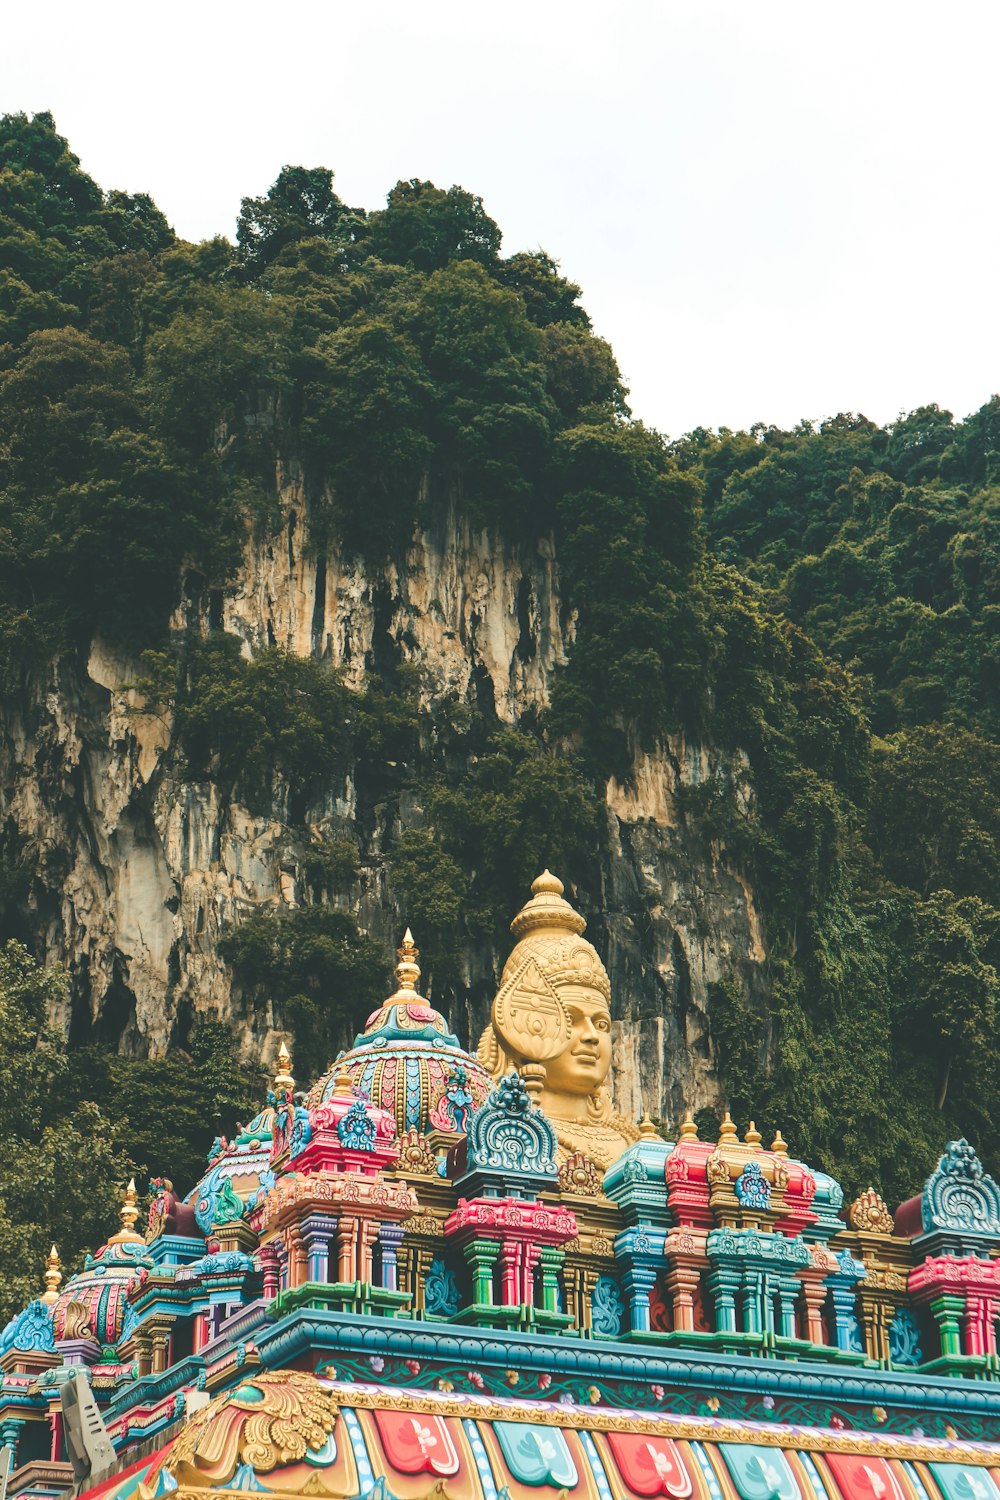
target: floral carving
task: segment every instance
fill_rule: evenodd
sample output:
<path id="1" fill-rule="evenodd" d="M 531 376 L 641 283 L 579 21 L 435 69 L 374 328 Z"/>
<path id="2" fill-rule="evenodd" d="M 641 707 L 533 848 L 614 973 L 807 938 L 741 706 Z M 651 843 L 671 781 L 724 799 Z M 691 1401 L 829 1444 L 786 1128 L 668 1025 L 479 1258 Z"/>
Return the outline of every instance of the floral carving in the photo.
<path id="1" fill-rule="evenodd" d="M 948 1143 L 936 1170 L 924 1186 L 921 1208 L 924 1231 L 938 1230 L 1000 1237 L 1000 1188 L 991 1176 L 987 1175 L 972 1146 L 965 1139 Z"/>
<path id="2" fill-rule="evenodd" d="M 886 1234 L 891 1234 L 894 1228 L 893 1220 L 883 1199 L 871 1186 L 870 1187 L 852 1203 L 848 1212 L 848 1222 L 853 1229 L 864 1232 Z"/>
<path id="3" fill-rule="evenodd" d="M 322 1449 L 333 1430 L 338 1412 L 330 1391 L 311 1375 L 296 1371 L 256 1373 L 241 1386 L 210 1401 L 181 1431 L 166 1461 L 166 1468 L 183 1486 L 207 1490 L 225 1486 L 241 1464 L 263 1473 L 303 1459 L 309 1453 Z"/>
<path id="4" fill-rule="evenodd" d="M 558 1179 L 560 1188 L 563 1192 L 586 1197 L 599 1197 L 603 1190 L 603 1175 L 588 1156 L 582 1152 L 576 1152 L 569 1156 L 560 1169 Z"/>
<path id="5" fill-rule="evenodd" d="M 425 1136 L 421 1135 L 414 1127 L 399 1136 L 399 1155 L 395 1169 L 405 1174 L 428 1175 L 436 1175 L 438 1170 L 438 1159 Z"/>

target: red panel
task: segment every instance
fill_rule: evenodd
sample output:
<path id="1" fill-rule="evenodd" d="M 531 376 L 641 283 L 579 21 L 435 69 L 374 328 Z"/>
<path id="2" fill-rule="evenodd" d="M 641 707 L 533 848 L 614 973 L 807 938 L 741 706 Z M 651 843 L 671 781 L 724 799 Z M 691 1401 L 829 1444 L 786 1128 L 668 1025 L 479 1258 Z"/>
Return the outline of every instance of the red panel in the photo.
<path id="1" fill-rule="evenodd" d="M 443 1419 L 433 1414 L 416 1414 L 376 1409 L 373 1413 L 383 1449 L 391 1465 L 402 1474 L 415 1475 L 426 1472 L 440 1478 L 455 1476 L 459 1470 L 459 1458 Z"/>
<path id="2" fill-rule="evenodd" d="M 877 1456 L 864 1456 L 851 1454 L 832 1453 L 824 1455 L 844 1500 L 906 1500 L 898 1480 L 886 1460 Z"/>
<path id="3" fill-rule="evenodd" d="M 686 1500 L 693 1492 L 692 1481 L 683 1464 L 677 1445 L 672 1439 L 666 1437 L 608 1432 L 608 1443 L 616 1463 L 628 1488 L 638 1495 L 648 1497 L 663 1495 L 676 1500 Z"/>

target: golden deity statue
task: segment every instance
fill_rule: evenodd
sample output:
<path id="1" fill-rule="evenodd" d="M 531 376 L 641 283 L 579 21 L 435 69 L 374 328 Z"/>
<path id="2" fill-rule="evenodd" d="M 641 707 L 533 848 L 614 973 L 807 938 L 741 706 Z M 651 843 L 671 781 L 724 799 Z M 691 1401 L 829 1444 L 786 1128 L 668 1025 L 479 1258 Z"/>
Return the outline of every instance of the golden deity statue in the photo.
<path id="1" fill-rule="evenodd" d="M 496 1080 L 514 1068 L 521 1074 L 530 1093 L 556 1129 L 561 1161 L 581 1151 L 603 1170 L 639 1138 L 639 1128 L 614 1110 L 606 1083 L 611 1063 L 610 979 L 594 947 L 582 937 L 587 922 L 563 897 L 563 884 L 547 870 L 532 883 L 532 897 L 512 921 L 511 930 L 518 941 L 508 959 L 478 1051 L 479 1059 Z"/>

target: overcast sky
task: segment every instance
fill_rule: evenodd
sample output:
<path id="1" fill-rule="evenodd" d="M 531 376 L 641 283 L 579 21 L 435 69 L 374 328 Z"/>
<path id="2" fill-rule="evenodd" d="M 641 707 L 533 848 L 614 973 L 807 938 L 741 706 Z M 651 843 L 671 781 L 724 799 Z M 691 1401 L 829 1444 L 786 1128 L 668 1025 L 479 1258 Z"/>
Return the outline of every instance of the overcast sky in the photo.
<path id="1" fill-rule="evenodd" d="M 345 200 L 374 209 L 401 176 L 459 184 L 479 194 L 504 232 L 504 252 L 543 246 L 580 283 L 596 329 L 614 344 L 636 414 L 672 436 L 698 425 L 782 424 L 854 409 L 880 421 L 932 400 L 964 416 L 1000 389 L 1000 299 L 997 294 L 1000 5 L 884 0 L 693 0 L 687 3 L 442 0 L 252 3 L 175 0 L 168 6 L 51 0 L 44 6 L 5 6 L 0 62 L 0 108 L 51 111 L 85 167 L 106 188 L 148 191 L 185 238 L 233 233 L 241 196 L 265 193 L 283 163 L 330 166 Z"/>

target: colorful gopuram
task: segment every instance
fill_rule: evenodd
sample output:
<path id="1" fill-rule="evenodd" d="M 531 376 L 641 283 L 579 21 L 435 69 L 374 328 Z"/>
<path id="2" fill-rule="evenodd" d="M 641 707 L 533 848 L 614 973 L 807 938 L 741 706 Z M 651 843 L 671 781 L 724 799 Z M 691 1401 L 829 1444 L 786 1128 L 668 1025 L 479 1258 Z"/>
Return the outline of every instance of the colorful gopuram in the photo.
<path id="1" fill-rule="evenodd" d="M 195 1500 L 206 1492 L 358 1500 L 1000 1500 L 1000 1190 L 966 1141 L 949 1142 L 920 1192 L 891 1212 L 873 1186 L 848 1205 L 836 1180 L 796 1159 L 779 1132 L 767 1145 L 752 1123 L 742 1137 L 727 1114 L 716 1140 L 702 1140 L 689 1117 L 674 1142 L 614 1111 L 607 1085 L 611 1061 L 611 993 L 607 972 L 558 880 L 546 871 L 512 924 L 515 942 L 475 1057 L 420 994 L 418 952 L 408 932 L 399 951 L 396 991 L 370 1018 L 352 1046 L 306 1093 L 298 1092 L 285 1047 L 264 1107 L 231 1141 L 216 1141 L 204 1177 L 182 1197 L 167 1180 L 155 1181 L 143 1232 L 134 1184 L 125 1189 L 119 1227 L 76 1274 L 64 1278 L 55 1246 L 40 1277 L 45 1290 L 0 1333 L 0 1445 L 9 1451 L 9 1496 Z"/>

